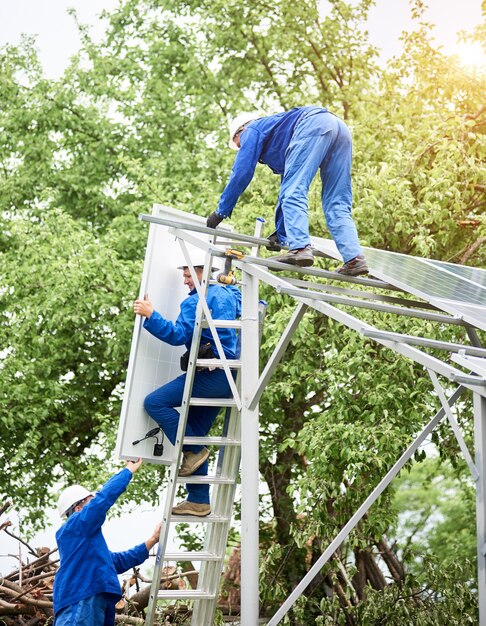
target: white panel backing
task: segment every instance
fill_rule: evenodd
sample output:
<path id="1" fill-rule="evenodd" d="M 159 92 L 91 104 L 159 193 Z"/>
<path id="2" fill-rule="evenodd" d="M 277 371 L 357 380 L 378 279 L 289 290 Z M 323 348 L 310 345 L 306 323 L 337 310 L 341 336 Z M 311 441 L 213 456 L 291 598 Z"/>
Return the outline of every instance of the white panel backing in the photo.
<path id="1" fill-rule="evenodd" d="M 180 357 L 186 350 L 185 346 L 171 346 L 153 336 L 143 328 L 144 317 L 136 316 L 135 321 L 125 388 L 120 418 L 115 454 L 118 458 L 131 459 L 139 457 L 149 462 L 169 465 L 174 455 L 174 448 L 165 436 L 164 441 L 164 451 L 162 456 L 153 455 L 156 440 L 152 438 L 133 445 L 134 441 L 141 439 L 146 433 L 158 425 L 147 414 L 143 407 L 144 398 L 151 392 L 182 374 L 180 367 Z M 185 263 L 183 254 L 178 241 L 165 225 L 150 224 L 146 253 L 140 291 L 140 297 L 147 293 L 152 301 L 156 310 L 168 320 L 175 321 L 179 313 L 180 303 L 188 296 L 188 289 L 183 283 L 182 270 L 176 268 Z M 205 218 L 160 205 L 154 205 L 152 213 L 154 216 L 205 225 Z M 194 246 L 187 246 L 193 263 L 196 257 L 204 259 L 204 251 Z M 209 238 L 203 234 L 194 233 L 197 238 L 207 242 Z M 213 261 L 213 266 L 222 266 L 216 257 Z"/>

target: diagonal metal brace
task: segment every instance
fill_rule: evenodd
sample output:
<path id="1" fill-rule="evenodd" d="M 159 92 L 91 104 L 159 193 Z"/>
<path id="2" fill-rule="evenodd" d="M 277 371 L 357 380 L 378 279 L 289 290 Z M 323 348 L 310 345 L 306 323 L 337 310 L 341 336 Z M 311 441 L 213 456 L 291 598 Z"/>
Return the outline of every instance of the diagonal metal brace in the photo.
<path id="1" fill-rule="evenodd" d="M 200 285 L 196 275 L 184 240 L 178 239 L 185 259 L 199 297 L 198 306 L 202 306 L 208 325 L 219 354 L 227 379 L 238 409 L 241 410 L 241 401 L 228 361 L 226 357 L 218 334 L 201 285 Z"/>
<path id="2" fill-rule="evenodd" d="M 396 476 L 403 467 L 413 456 L 444 416 L 446 410 L 442 407 L 430 421 L 370 494 L 325 550 L 277 611 L 267 624 L 267 626 L 276 626 L 284 617 L 298 598 L 304 593 L 307 587 L 355 527 L 370 508 Z M 451 407 L 465 391 L 464 387 L 458 386 L 447 403 Z"/>
<path id="3" fill-rule="evenodd" d="M 436 373 L 429 369 L 427 369 L 435 390 L 445 413 L 464 457 L 469 467 L 473 479 L 476 483 L 479 478 L 479 474 L 469 451 L 465 442 L 459 425 L 453 413 L 445 395 L 445 392 L 440 384 Z"/>

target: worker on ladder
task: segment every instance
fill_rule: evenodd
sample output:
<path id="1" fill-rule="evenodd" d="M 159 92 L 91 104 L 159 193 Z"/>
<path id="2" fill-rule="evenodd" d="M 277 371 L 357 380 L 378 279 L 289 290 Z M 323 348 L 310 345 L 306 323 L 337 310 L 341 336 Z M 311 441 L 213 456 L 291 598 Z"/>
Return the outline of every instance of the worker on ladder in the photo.
<path id="1" fill-rule="evenodd" d="M 276 230 L 269 238 L 268 249 L 279 250 L 281 245 L 288 245 L 291 250 L 272 259 L 283 263 L 300 266 L 312 266 L 313 256 L 309 234 L 308 213 L 308 195 L 310 184 L 319 169 L 322 182 L 322 205 L 328 228 L 344 261 L 338 273 L 354 276 L 368 273 L 368 268 L 358 238 L 356 227 L 352 217 L 352 193 L 351 176 L 352 142 L 350 133 L 345 123 L 325 108 L 314 106 L 306 106 L 264 117 L 259 113 L 242 113 L 230 122 L 230 147 L 238 151 L 229 180 L 221 196 L 217 209 L 207 218 L 207 226 L 215 229 L 224 218 L 230 217 L 239 198 L 252 179 L 258 162 L 268 165 L 273 172 L 281 176 L 281 184 L 275 216 Z"/>
<path id="2" fill-rule="evenodd" d="M 146 330 L 159 339 L 175 346 L 184 345 L 190 351 L 196 316 L 196 308 L 199 298 L 189 267 L 185 265 L 177 269 L 183 269 L 183 279 L 190 292 L 180 305 L 180 312 L 175 322 L 169 321 L 156 311 L 148 296 L 134 302 L 134 312 L 146 318 L 143 325 Z M 150 393 L 145 399 L 144 406 L 149 416 L 157 422 L 173 445 L 175 443 L 179 418 L 179 414 L 175 407 L 181 406 L 186 377 L 184 373 L 172 381 Z M 209 284 L 206 299 L 213 319 L 234 320 L 241 316 L 241 292 L 235 285 Z M 192 396 L 202 398 L 231 398 L 231 390 L 225 371 L 221 369 L 198 368 L 194 376 Z M 203 517 L 210 514 L 209 484 L 189 484 L 187 486 L 187 499 L 172 508 L 172 515 L 191 515 Z M 179 476 L 207 475 L 209 451 L 205 446 L 186 445 L 183 449 L 183 459 L 179 472 Z M 207 435 L 220 409 L 216 407 L 192 406 L 189 411 L 185 435 L 203 437 Z M 238 343 L 235 329 L 218 329 L 218 335 L 227 360 L 237 358 Z M 209 329 L 202 329 L 199 358 L 220 358 L 212 335 Z M 197 280 L 201 282 L 205 262 L 197 260 L 193 265 Z M 181 369 L 187 370 L 187 359 L 181 358 Z"/>

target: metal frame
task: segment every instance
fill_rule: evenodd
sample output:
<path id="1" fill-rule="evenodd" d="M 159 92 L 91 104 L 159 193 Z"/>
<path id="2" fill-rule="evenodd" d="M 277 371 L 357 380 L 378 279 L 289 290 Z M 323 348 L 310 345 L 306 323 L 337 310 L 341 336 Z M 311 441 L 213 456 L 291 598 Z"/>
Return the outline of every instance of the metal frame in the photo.
<path id="1" fill-rule="evenodd" d="M 241 283 L 243 300 L 241 378 L 241 415 L 244 426 L 241 433 L 242 477 L 241 485 L 242 505 L 241 626 L 254 626 L 258 621 L 258 483 L 258 402 L 267 384 L 279 363 L 305 311 L 311 308 L 423 366 L 428 372 L 441 405 L 440 409 L 413 441 L 347 523 L 268 623 L 268 626 L 277 626 L 311 581 L 377 499 L 443 418 L 447 417 L 476 483 L 477 499 L 478 576 L 479 590 L 486 587 L 486 413 L 486 358 L 486 350 L 482 347 L 474 325 L 442 307 L 439 299 L 433 298 L 424 303 L 411 300 L 330 287 L 276 275 L 272 272 L 285 270 L 308 277 L 316 277 L 387 290 L 403 291 L 409 295 L 417 296 L 413 289 L 407 290 L 402 282 L 393 284 L 370 278 L 349 278 L 322 269 L 289 267 L 270 259 L 258 257 L 258 248 L 268 242 L 259 235 L 255 237 L 215 230 L 200 226 L 142 215 L 142 220 L 167 225 L 176 236 L 205 250 L 209 255 L 225 256 L 217 241 L 207 244 L 190 235 L 190 231 L 225 237 L 251 248 L 251 254 L 234 264 L 242 273 Z M 297 307 L 262 373 L 258 376 L 258 286 L 260 281 L 295 299 Z M 392 333 L 375 328 L 349 312 L 361 308 L 371 309 L 391 314 L 419 317 L 435 322 L 463 326 L 472 346 Z M 468 450 L 452 408 L 465 390 L 472 391 L 474 400 L 474 461 Z M 473 373 L 468 373 L 429 353 L 425 349 L 448 351 L 455 363 Z M 448 400 L 437 377 L 442 376 L 458 385 Z M 486 626 L 486 594 L 480 592 L 480 626 Z M 392 283 L 391 277 L 384 277 Z"/>

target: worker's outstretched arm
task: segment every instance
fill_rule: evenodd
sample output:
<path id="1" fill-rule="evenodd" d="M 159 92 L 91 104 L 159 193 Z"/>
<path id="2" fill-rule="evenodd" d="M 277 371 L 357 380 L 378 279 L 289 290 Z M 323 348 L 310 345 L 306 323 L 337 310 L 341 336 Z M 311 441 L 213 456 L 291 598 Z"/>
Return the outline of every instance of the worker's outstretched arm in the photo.
<path id="1" fill-rule="evenodd" d="M 245 190 L 251 181 L 257 164 L 263 149 L 263 138 L 260 132 L 250 127 L 241 134 L 241 143 L 240 148 L 235 160 L 229 180 L 222 194 L 216 211 L 209 216 L 207 222 L 207 226 L 215 228 L 223 219 L 230 216 L 240 196 Z"/>

